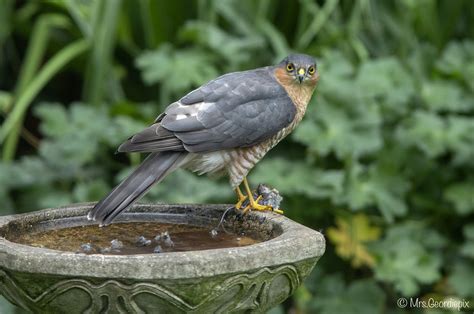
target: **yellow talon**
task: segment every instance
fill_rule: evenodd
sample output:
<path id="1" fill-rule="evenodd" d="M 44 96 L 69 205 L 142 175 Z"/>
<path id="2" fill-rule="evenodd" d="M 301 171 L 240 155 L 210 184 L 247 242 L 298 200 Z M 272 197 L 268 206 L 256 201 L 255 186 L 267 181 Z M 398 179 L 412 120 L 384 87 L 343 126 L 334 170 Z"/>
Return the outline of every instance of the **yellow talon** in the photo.
<path id="1" fill-rule="evenodd" d="M 271 206 L 267 205 L 262 205 L 258 203 L 261 199 L 262 197 L 261 195 L 255 200 L 249 186 L 246 178 L 245 177 L 243 181 L 249 200 L 249 205 L 247 206 L 243 209 L 243 213 L 245 213 L 249 210 L 251 209 L 259 211 L 272 211 L 281 214 L 283 214 L 283 210 L 275 209 Z"/>
<path id="2" fill-rule="evenodd" d="M 250 209 L 250 205 L 247 205 L 246 207 L 242 209 L 242 214 L 246 214 Z"/>
<path id="3" fill-rule="evenodd" d="M 280 209 L 273 209 L 274 212 L 282 215 L 284 214 L 284 211 Z"/>
<path id="4" fill-rule="evenodd" d="M 237 203 L 235 204 L 235 208 L 238 209 L 240 209 L 241 208 L 243 203 L 247 198 L 247 196 L 242 193 L 239 187 L 237 187 L 236 190 L 235 189 L 238 199 Z"/>

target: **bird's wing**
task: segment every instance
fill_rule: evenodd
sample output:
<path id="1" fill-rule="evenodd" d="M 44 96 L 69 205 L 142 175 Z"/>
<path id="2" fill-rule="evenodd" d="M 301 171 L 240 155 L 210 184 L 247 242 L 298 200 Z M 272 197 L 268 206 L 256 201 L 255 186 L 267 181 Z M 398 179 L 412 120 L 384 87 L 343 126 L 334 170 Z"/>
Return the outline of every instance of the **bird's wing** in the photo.
<path id="1" fill-rule="evenodd" d="M 144 152 L 170 150 L 185 150 L 189 152 L 205 152 L 232 148 L 252 146 L 270 138 L 292 122 L 296 113 L 296 108 L 289 97 L 272 75 L 268 68 L 228 74 L 214 80 L 193 91 L 168 107 L 158 118 L 153 125 L 132 137 L 120 147 L 118 151 L 140 151 Z"/>
<path id="2" fill-rule="evenodd" d="M 171 151 L 185 151 L 182 141 L 175 136 L 174 133 L 162 127 L 159 122 L 153 124 L 147 128 L 131 137 L 126 141 L 120 145 L 117 151 L 120 152 L 148 152 Z"/>

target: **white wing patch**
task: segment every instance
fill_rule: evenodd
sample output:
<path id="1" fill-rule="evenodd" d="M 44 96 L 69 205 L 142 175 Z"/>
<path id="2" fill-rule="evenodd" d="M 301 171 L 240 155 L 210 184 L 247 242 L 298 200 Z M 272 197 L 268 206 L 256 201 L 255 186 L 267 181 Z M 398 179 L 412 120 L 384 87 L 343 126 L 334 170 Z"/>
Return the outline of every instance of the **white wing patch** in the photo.
<path id="1" fill-rule="evenodd" d="M 170 115 L 175 121 L 184 120 L 184 119 L 197 116 L 199 112 L 207 109 L 211 106 L 215 104 L 211 102 L 202 102 L 190 105 L 182 105 L 181 103 L 177 102 L 176 101 L 175 108 L 170 112 L 171 114 Z"/>
<path id="2" fill-rule="evenodd" d="M 199 111 L 201 110 L 205 110 L 211 106 L 215 104 L 213 103 L 204 102 L 197 104 L 198 105 L 198 109 Z"/>

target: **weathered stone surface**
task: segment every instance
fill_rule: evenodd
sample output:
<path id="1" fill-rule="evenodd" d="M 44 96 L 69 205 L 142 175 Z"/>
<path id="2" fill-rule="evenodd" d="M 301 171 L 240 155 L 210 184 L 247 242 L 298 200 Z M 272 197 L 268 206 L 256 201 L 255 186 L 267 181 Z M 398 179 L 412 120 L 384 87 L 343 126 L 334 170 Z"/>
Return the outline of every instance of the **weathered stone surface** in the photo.
<path id="1" fill-rule="evenodd" d="M 92 205 L 84 204 L 20 215 L 0 217 L 0 292 L 11 302 L 23 308 L 40 313 L 66 312 L 71 313 L 94 313 L 98 312 L 119 313 L 193 313 L 262 312 L 283 301 L 291 295 L 313 268 L 326 249 L 324 238 L 320 233 L 296 223 L 283 216 L 270 213 L 253 212 L 243 218 L 230 212 L 226 219 L 225 228 L 252 233 L 268 241 L 250 246 L 212 250 L 124 256 L 85 255 L 26 246 L 7 241 L 4 237 L 15 232 L 27 232 L 45 224 L 61 227 L 88 224 L 85 215 Z M 228 205 L 138 205 L 122 216 L 122 221 L 150 220 L 215 226 Z"/>

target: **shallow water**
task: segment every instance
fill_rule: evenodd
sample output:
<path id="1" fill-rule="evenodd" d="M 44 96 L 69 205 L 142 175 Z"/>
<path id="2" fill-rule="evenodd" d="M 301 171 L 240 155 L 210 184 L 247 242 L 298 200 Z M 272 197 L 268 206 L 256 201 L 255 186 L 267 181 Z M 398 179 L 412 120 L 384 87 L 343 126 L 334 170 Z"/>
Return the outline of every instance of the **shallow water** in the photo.
<path id="1" fill-rule="evenodd" d="M 145 222 L 129 222 L 127 223 L 117 223 L 101 228 L 95 225 L 73 227 L 22 234 L 8 239 L 9 241 L 32 246 L 72 252 L 91 254 L 122 255 L 145 254 L 158 254 L 168 252 L 177 252 L 246 246 L 260 242 L 248 236 L 231 234 L 221 231 L 213 235 L 210 229 L 186 225 Z M 111 241 L 115 239 L 121 241 L 124 246 L 118 249 L 111 249 Z M 171 241 L 162 238 L 154 240 L 156 236 L 168 231 Z M 152 242 L 146 245 L 137 241 L 141 235 Z M 154 252 L 159 245 L 158 253 Z"/>

